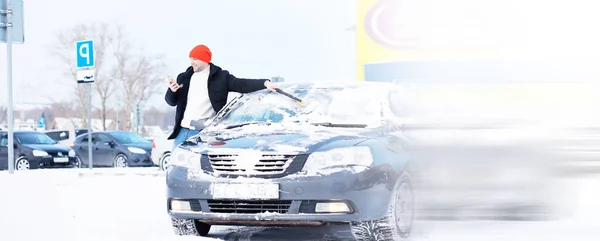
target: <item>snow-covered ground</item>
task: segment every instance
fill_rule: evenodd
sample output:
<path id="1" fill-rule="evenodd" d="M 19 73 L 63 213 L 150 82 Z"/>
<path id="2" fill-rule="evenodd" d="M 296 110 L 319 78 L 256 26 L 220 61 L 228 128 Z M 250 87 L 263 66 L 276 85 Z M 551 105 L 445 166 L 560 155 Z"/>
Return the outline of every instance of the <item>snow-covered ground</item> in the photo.
<path id="1" fill-rule="evenodd" d="M 166 211 L 164 175 L 154 168 L 139 168 L 123 170 L 108 169 L 56 170 L 41 170 L 26 172 L 17 172 L 13 175 L 0 171 L 0 240 L 23 241 L 58 240 L 67 241 L 124 240 L 165 241 L 194 240 L 198 241 L 215 240 L 352 240 L 344 226 L 309 228 L 282 228 L 218 227 L 213 229 L 209 238 L 173 236 Z M 522 240 L 533 241 L 570 240 L 585 241 L 600 240 L 600 192 L 597 191 L 600 186 L 600 175 L 589 174 L 585 176 L 568 177 L 569 193 L 565 194 L 571 202 L 568 209 L 569 213 L 562 220 L 538 222 L 458 221 L 431 221 L 420 223 L 418 230 L 421 234 L 417 240 L 458 240 L 463 241 Z"/>

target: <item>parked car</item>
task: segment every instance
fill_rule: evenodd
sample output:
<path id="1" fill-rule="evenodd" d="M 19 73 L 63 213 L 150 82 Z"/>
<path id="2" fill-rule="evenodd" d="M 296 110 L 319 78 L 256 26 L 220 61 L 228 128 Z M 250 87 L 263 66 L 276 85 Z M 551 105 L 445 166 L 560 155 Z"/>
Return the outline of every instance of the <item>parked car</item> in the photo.
<path id="1" fill-rule="evenodd" d="M 92 132 L 92 155 L 94 167 L 150 167 L 154 164 L 151 159 L 152 151 L 152 143 L 136 133 L 121 131 L 105 131 L 103 132 Z M 88 135 L 80 135 L 75 140 L 73 148 L 75 150 L 77 159 L 80 167 L 89 166 Z"/>
<path id="2" fill-rule="evenodd" d="M 204 130 L 175 149 L 166 175 L 167 191 L 167 210 L 176 234 L 181 235 L 190 234 L 204 236 L 208 234 L 212 225 L 318 225 L 330 223 L 348 223 L 354 236 L 361 240 L 396 240 L 410 235 L 414 213 L 413 204 L 412 168 L 405 147 L 408 143 L 401 134 L 396 115 L 398 110 L 389 99 L 393 98 L 395 85 L 380 83 L 360 83 L 344 85 L 302 84 L 280 84 L 282 89 L 304 100 L 300 103 L 281 94 L 265 90 L 243 95 L 223 108 Z"/>
<path id="3" fill-rule="evenodd" d="M 173 140 L 168 140 L 166 136 L 157 137 L 151 139 L 153 148 L 152 153 L 152 160 L 155 165 L 160 167 L 161 170 L 166 170 L 166 169 L 170 163 L 171 152 L 173 147 Z"/>
<path id="4" fill-rule="evenodd" d="M 15 166 L 15 170 L 23 170 L 47 168 L 66 168 L 75 167 L 77 163 L 74 151 L 70 148 L 55 141 L 45 134 L 40 132 L 32 131 L 14 131 L 14 147 L 8 147 L 8 133 L 4 131 L 0 131 L 0 170 L 4 170 L 8 169 L 8 148 L 14 148 Z"/>

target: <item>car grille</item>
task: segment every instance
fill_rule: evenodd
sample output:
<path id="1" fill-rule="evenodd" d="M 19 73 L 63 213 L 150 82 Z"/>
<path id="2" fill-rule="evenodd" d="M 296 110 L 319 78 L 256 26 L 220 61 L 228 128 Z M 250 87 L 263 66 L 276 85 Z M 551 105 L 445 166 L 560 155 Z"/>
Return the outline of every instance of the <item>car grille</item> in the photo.
<path id="1" fill-rule="evenodd" d="M 48 154 L 53 157 L 68 157 L 68 152 L 61 151 L 60 153 L 63 155 L 58 155 L 59 151 L 47 151 Z"/>
<path id="2" fill-rule="evenodd" d="M 230 213 L 247 214 L 266 213 L 266 212 L 283 214 L 288 212 L 292 201 L 286 200 L 260 201 L 240 201 L 218 200 L 208 200 L 208 204 L 211 212 L 218 213 Z"/>
<path id="3" fill-rule="evenodd" d="M 209 160 L 214 172 L 224 174 L 244 174 L 265 175 L 280 174 L 285 172 L 285 171 L 296 156 L 297 155 L 279 154 L 264 154 L 257 160 L 238 160 L 236 154 L 208 154 Z"/>

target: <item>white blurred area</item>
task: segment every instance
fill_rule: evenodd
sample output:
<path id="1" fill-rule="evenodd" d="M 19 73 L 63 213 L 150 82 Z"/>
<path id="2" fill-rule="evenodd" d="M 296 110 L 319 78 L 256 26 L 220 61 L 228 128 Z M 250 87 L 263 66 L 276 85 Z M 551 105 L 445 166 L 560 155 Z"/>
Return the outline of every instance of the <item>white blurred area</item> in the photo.
<path id="1" fill-rule="evenodd" d="M 499 58 L 529 60 L 547 60 L 547 58 L 572 58 L 581 61 L 594 61 L 600 53 L 600 33 L 594 30 L 600 17 L 597 13 L 600 2 L 588 0 L 428 0 L 391 0 L 396 2 L 397 13 L 394 23 L 395 37 L 411 45 L 406 45 L 407 49 L 424 51 L 434 53 L 456 53 L 451 58 Z"/>
<path id="2" fill-rule="evenodd" d="M 600 20 L 600 2 L 588 0 L 410 0 L 397 2 L 398 16 L 395 22 L 395 37 L 408 43 L 397 55 L 399 60 L 439 61 L 437 65 L 428 65 L 417 71 L 423 78 L 397 80 L 402 89 L 398 102 L 404 103 L 405 114 L 402 118 L 406 135 L 411 141 L 411 156 L 421 169 L 418 182 L 420 217 L 427 219 L 460 220 L 496 220 L 557 221 L 571 218 L 574 212 L 589 213 L 583 225 L 600 227 L 600 214 L 597 209 L 583 209 L 573 200 L 582 195 L 564 184 L 593 172 L 591 179 L 598 180 L 600 168 L 600 76 L 600 32 L 595 30 Z M 600 231 L 578 234 L 577 240 L 600 240 Z M 469 60 L 474 65 L 452 70 L 455 62 Z M 498 67 L 492 72 L 481 66 Z M 494 60 L 504 65 L 494 66 Z M 436 74 L 445 71 L 453 75 Z M 446 227 L 453 224 L 445 223 L 440 225 Z M 557 230 L 545 230 L 549 234 Z M 487 238 L 499 237 L 491 234 Z M 523 222 L 521 228 L 528 226 Z"/>

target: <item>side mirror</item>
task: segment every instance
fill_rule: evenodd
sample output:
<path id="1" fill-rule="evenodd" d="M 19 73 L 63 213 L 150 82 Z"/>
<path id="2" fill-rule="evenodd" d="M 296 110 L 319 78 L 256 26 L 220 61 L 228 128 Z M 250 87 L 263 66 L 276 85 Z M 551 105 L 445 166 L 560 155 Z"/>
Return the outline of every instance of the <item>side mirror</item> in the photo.
<path id="1" fill-rule="evenodd" d="M 15 142 L 13 145 L 13 149 L 14 147 L 15 149 L 19 147 L 18 146 Z"/>

